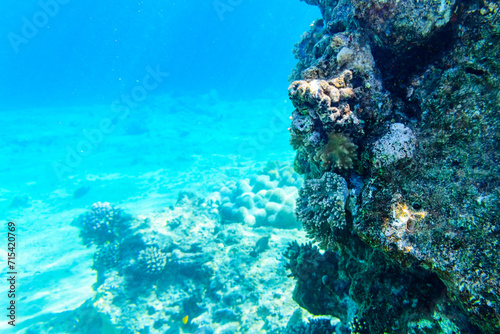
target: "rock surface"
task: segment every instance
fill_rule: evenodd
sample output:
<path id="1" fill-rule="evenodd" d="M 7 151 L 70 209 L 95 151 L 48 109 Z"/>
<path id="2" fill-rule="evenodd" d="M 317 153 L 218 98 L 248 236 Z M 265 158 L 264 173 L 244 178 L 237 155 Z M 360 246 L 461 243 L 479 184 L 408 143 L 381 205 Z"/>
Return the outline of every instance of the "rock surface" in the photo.
<path id="1" fill-rule="evenodd" d="M 297 66 L 290 78 L 289 94 L 295 108 L 290 129 L 292 146 L 296 151 L 295 170 L 306 177 L 305 188 L 332 172 L 346 181 L 350 196 L 345 202 L 344 211 L 337 219 L 347 230 L 325 229 L 326 219 L 324 206 L 311 207 L 312 213 L 305 216 L 299 204 L 297 215 L 307 227 L 317 227 L 309 232 L 325 248 L 340 255 L 339 259 L 318 262 L 317 273 L 324 273 L 323 265 L 338 266 L 337 277 L 325 279 L 331 287 L 318 300 L 299 274 L 294 296 L 299 304 L 312 312 L 337 316 L 347 325 L 365 323 L 370 333 L 406 333 L 498 332 L 500 327 L 500 281 L 499 277 L 500 191 L 500 128 L 500 64 L 497 59 L 500 46 L 500 11 L 497 3 L 477 1 L 411 1 L 305 0 L 309 4 L 319 6 L 324 18 L 315 21 L 296 46 Z M 311 193 L 303 190 L 297 203 L 310 201 Z M 338 152 L 345 152 L 349 163 L 340 165 Z M 310 224 L 310 218 L 323 216 L 324 223 Z M 350 237 L 331 237 L 332 231 Z M 329 209 L 338 212 L 337 204 L 332 202 Z M 348 141 L 353 149 L 344 149 Z"/>

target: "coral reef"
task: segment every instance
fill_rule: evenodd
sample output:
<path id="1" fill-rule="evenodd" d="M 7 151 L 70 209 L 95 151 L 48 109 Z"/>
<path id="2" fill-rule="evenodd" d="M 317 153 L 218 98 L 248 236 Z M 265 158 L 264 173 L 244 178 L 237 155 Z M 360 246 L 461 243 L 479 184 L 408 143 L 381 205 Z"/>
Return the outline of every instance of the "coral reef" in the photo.
<path id="1" fill-rule="evenodd" d="M 270 224 L 252 225 L 239 220 L 223 220 L 221 213 L 225 202 L 220 203 L 221 193 L 230 195 L 234 201 L 243 194 L 242 188 L 248 186 L 256 190 L 254 199 L 259 192 L 270 192 L 269 196 L 263 194 L 262 200 L 268 198 L 268 203 L 278 203 L 291 187 L 296 193 L 301 181 L 290 165 L 279 162 L 269 162 L 261 171 L 245 181 L 246 185 L 236 178 L 209 186 L 212 192 L 204 197 L 198 192 L 188 190 L 180 191 L 176 204 L 155 213 L 133 217 L 120 210 L 123 216 L 129 217 L 126 233 L 105 238 L 115 240 L 96 245 L 93 268 L 97 273 L 97 280 L 93 287 L 96 292 L 95 297 L 73 313 L 75 318 L 84 313 L 100 320 L 92 326 L 93 332 L 113 332 L 120 333 L 143 332 L 153 333 L 189 332 L 240 333 L 265 332 L 273 334 L 284 333 L 288 320 L 298 308 L 292 298 L 293 282 L 287 279 L 286 260 L 281 253 L 288 243 L 297 238 L 302 242 L 306 240 L 305 233 L 296 229 L 281 228 L 281 223 L 276 227 Z M 79 221 L 93 214 L 98 204 L 74 221 Z M 292 217 L 296 194 L 287 203 Z M 326 323 L 318 324 L 312 320 L 313 328 L 328 328 Z M 78 224 L 80 229 L 88 228 L 86 224 Z M 311 315 L 304 311 L 305 318 Z M 220 191 L 227 188 L 229 192 Z"/>
<path id="2" fill-rule="evenodd" d="M 500 66 L 496 56 L 500 50 L 500 13 L 498 3 L 484 1 L 443 2 L 421 1 L 305 0 L 309 4 L 319 6 L 323 18 L 315 21 L 296 46 L 297 67 L 292 73 L 289 94 L 294 107 L 290 129 L 290 142 L 296 153 L 294 169 L 307 178 L 295 211 L 306 230 L 323 248 L 339 252 L 339 273 L 358 280 L 348 280 L 349 289 L 344 297 L 352 301 L 349 317 L 340 307 L 331 306 L 340 304 L 338 294 L 330 291 L 306 303 L 298 296 L 315 295 L 298 277 L 296 301 L 314 313 L 330 299 L 329 315 L 338 317 L 346 327 L 357 318 L 365 323 L 355 323 L 356 331 L 380 332 L 437 333 L 445 332 L 496 333 L 500 327 L 500 288 L 498 256 L 500 188 L 499 106 Z M 317 183 L 332 172 L 343 178 L 349 191 L 342 203 L 323 201 L 326 192 Z M 414 312 L 394 312 L 399 300 L 381 298 L 377 291 L 403 291 L 403 300 Z M 344 217 L 340 238 L 334 238 L 328 219 L 331 212 Z M 344 150 L 349 161 L 338 164 L 342 143 L 341 138 L 352 147 Z M 372 312 L 377 307 L 384 307 L 385 319 Z M 340 89 L 348 89 L 352 94 L 339 95 Z M 430 290 L 425 288 L 426 279 L 434 286 Z M 381 283 L 375 288 L 372 281 L 378 277 Z M 305 207 L 312 200 L 322 204 Z M 378 293 L 366 294 L 360 292 L 374 290 Z M 421 303 L 428 303 L 428 308 L 421 308 Z M 371 278 L 359 279 L 369 273 Z"/>

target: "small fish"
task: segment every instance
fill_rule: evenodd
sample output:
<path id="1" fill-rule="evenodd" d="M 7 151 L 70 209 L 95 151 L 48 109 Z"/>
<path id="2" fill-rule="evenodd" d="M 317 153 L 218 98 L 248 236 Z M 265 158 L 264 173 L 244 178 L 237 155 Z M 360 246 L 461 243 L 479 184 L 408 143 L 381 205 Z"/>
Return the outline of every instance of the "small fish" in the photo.
<path id="1" fill-rule="evenodd" d="M 183 324 L 187 324 L 188 320 L 189 320 L 189 316 L 187 314 L 186 316 L 182 318 L 182 320 Z"/>
<path id="2" fill-rule="evenodd" d="M 255 257 L 256 257 L 261 253 L 262 253 L 269 248 L 269 244 L 270 236 L 266 236 L 268 237 L 263 237 L 259 239 L 254 247 L 253 251 L 250 252 L 250 256 Z"/>
<path id="3" fill-rule="evenodd" d="M 83 186 L 74 191 L 73 196 L 76 199 L 80 198 L 87 194 L 90 189 L 91 188 L 87 186 Z"/>

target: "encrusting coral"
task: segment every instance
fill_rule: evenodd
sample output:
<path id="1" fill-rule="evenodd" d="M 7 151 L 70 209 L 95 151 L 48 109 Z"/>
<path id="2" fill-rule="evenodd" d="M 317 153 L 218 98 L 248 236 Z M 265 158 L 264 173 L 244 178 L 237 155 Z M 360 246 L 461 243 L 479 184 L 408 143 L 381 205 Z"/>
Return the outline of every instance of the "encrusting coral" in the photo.
<path id="1" fill-rule="evenodd" d="M 416 139 L 411 129 L 400 123 L 395 123 L 390 126 L 389 131 L 374 143 L 372 150 L 373 158 L 373 165 L 377 168 L 386 166 L 405 158 L 412 158 L 415 149 Z"/>

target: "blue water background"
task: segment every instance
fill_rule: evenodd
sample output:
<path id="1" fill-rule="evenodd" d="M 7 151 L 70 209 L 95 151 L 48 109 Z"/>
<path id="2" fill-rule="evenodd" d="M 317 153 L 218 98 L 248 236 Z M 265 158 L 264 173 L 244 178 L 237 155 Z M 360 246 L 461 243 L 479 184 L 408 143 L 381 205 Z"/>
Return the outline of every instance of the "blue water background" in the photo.
<path id="1" fill-rule="evenodd" d="M 0 135 L 0 216 L 18 222 L 19 248 L 20 291 L 28 292 L 18 305 L 19 331 L 46 321 L 47 315 L 72 310 L 94 295 L 95 272 L 91 270 L 93 251 L 81 245 L 78 230 L 70 222 L 97 201 L 108 201 L 135 215 L 145 215 L 175 203 L 179 191 L 184 189 L 205 190 L 208 181 L 220 185 L 229 177 L 246 178 L 272 159 L 290 161 L 293 153 L 288 143 L 288 117 L 293 108 L 287 100 L 288 75 L 297 62 L 292 53 L 293 45 L 320 14 L 317 8 L 298 1 L 218 1 L 232 10 L 217 13 L 212 0 L 187 2 L 99 1 L 64 1 L 46 23 L 29 37 L 22 36 L 25 23 L 44 18 L 43 5 L 56 0 L 4 2 L 0 5 L 0 114 L 3 120 Z M 142 85 L 149 68 L 169 73 L 124 119 L 113 111 L 112 104 Z M 111 118 L 114 122 L 114 130 L 103 134 L 101 123 Z M 12 43 L 12 38 L 27 38 L 20 44 Z M 0 332 L 4 331 L 6 323 L 1 322 Z"/>
<path id="2" fill-rule="evenodd" d="M 293 46 L 312 21 L 321 15 L 317 8 L 298 1 L 235 1 L 162 1 L 158 2 L 136 1 L 62 1 L 54 16 L 48 18 L 48 22 L 23 43 L 13 47 L 12 36 L 23 36 L 22 31 L 25 21 L 43 20 L 41 4 L 52 2 L 31 0 L 20 2 L 5 2 L 0 5 L 0 62 L 2 69 L 0 77 L 0 110 L 40 107 L 63 107 L 75 105 L 108 104 L 123 93 L 129 91 L 145 74 L 145 68 L 158 66 L 169 74 L 168 78 L 154 94 L 168 93 L 177 96 L 205 94 L 214 89 L 221 99 L 246 99 L 267 97 L 286 96 L 287 78 L 296 61 L 291 51 Z M 225 5 L 222 11 L 215 8 L 216 3 Z"/>

